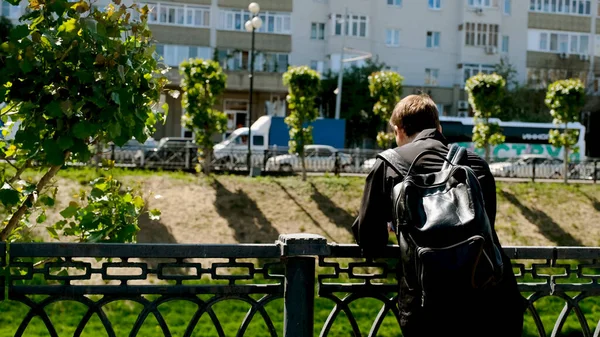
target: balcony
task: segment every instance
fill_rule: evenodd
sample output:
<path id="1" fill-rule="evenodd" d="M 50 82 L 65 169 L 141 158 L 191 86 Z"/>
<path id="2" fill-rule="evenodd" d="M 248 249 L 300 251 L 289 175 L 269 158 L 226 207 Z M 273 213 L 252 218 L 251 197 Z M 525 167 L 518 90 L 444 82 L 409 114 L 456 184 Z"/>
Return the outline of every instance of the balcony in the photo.
<path id="1" fill-rule="evenodd" d="M 254 72 L 254 91 L 277 92 L 287 92 L 287 88 L 283 84 L 282 77 L 282 73 L 264 72 Z M 241 70 L 237 71 L 225 71 L 227 75 L 227 85 L 225 89 L 235 91 L 248 91 L 250 87 L 249 74 L 248 70 Z M 181 77 L 178 71 L 178 68 L 171 68 L 169 72 L 166 75 L 173 87 L 177 87 L 180 85 Z"/>

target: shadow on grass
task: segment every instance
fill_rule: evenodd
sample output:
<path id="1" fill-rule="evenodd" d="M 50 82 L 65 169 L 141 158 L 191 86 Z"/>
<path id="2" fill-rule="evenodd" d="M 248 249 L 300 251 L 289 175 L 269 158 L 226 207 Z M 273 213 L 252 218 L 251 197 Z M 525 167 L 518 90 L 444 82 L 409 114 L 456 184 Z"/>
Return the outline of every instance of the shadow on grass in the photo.
<path id="1" fill-rule="evenodd" d="M 337 205 L 327 196 L 321 193 L 313 183 L 310 183 L 312 189 L 312 193 L 311 198 L 317 205 L 320 211 L 329 218 L 331 222 L 337 226 L 345 229 L 351 232 L 351 227 L 353 222 L 356 217 Z"/>
<path id="2" fill-rule="evenodd" d="M 593 196 L 590 195 L 584 192 L 580 191 L 581 194 L 589 200 L 596 211 L 600 212 L 600 201 Z"/>
<path id="3" fill-rule="evenodd" d="M 584 246 L 581 242 L 575 238 L 570 234 L 562 229 L 560 225 L 544 212 L 534 208 L 530 208 L 520 202 L 518 198 L 513 194 L 504 190 L 500 190 L 500 194 L 508 201 L 520 210 L 527 220 L 536 225 L 540 230 L 541 234 L 559 246 Z"/>
<path id="4" fill-rule="evenodd" d="M 220 216 L 227 220 L 229 226 L 234 232 L 234 236 L 237 242 L 242 243 L 272 243 L 278 239 L 279 233 L 258 207 L 255 201 L 248 196 L 244 191 L 238 190 L 234 192 L 227 189 L 218 179 L 214 178 L 212 184 L 216 192 L 215 207 Z M 209 235 L 209 233 L 204 234 Z"/>
<path id="5" fill-rule="evenodd" d="M 276 181 L 273 182 L 281 188 L 281 189 L 289 198 L 291 200 L 295 203 L 298 208 L 300 208 L 316 227 L 317 227 L 324 233 L 327 238 L 335 241 L 334 237 L 324 229 L 320 223 L 295 199 L 293 195 L 289 193 L 289 192 L 280 182 Z"/>

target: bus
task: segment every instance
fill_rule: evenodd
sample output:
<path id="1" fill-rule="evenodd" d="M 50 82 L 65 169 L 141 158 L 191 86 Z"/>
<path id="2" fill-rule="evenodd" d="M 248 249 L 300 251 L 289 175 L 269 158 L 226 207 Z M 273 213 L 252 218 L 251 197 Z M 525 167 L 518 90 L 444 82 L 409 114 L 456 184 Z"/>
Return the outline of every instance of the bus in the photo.
<path id="1" fill-rule="evenodd" d="M 526 154 L 533 154 L 542 155 L 554 158 L 563 159 L 563 149 L 555 147 L 549 144 L 549 131 L 553 129 L 562 129 L 556 125 L 551 123 L 507 122 L 492 118 L 490 122 L 498 123 L 502 131 L 506 138 L 504 143 L 497 146 L 493 146 L 491 150 L 491 158 L 495 161 L 504 161 L 516 158 Z M 456 117 L 440 116 L 440 122 L 445 136 L 450 143 L 456 143 L 473 151 L 480 156 L 484 155 L 484 149 L 475 149 L 472 141 L 472 132 L 474 125 L 474 119 L 466 117 Z M 578 140 L 576 145 L 579 149 L 578 153 L 570 153 L 570 160 L 577 162 L 585 159 L 585 127 L 579 123 L 570 123 L 566 126 L 570 129 L 575 129 L 579 131 Z"/>

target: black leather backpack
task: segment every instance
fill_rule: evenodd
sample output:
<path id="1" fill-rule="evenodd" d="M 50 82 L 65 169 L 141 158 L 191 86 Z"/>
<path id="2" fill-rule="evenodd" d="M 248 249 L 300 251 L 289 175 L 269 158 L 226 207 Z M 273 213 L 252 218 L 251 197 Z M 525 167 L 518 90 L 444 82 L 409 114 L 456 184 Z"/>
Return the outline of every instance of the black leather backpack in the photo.
<path id="1" fill-rule="evenodd" d="M 429 302 L 434 303 L 448 297 L 448 293 L 460 294 L 486 288 L 499 282 L 503 273 L 503 263 L 499 248 L 494 242 L 491 225 L 485 210 L 483 197 L 479 181 L 471 168 L 460 164 L 466 156 L 466 150 L 454 144 L 446 157 L 435 151 L 427 150 L 418 155 L 406 171 L 403 158 L 393 149 L 382 152 L 378 157 L 388 163 L 404 179 L 393 188 L 392 196 L 394 220 L 398 238 L 402 251 L 402 258 L 405 277 L 410 288 L 416 288 L 422 292 L 422 306 Z M 427 174 L 413 174 L 417 162 L 426 154 L 441 156 L 445 161 L 441 171 Z"/>

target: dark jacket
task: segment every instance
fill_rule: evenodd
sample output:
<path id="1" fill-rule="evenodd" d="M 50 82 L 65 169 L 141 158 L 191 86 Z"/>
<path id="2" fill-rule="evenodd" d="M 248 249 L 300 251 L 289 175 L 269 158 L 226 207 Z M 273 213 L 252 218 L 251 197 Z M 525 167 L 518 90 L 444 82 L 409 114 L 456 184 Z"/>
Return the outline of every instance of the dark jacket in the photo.
<path id="1" fill-rule="evenodd" d="M 400 323 L 404 337 L 421 336 L 501 336 L 506 337 L 521 336 L 525 303 L 517 288 L 516 280 L 512 271 L 510 259 L 502 252 L 505 267 L 505 271 L 502 282 L 492 289 L 481 292 L 471 298 L 453 298 L 449 295 L 447 306 L 430 309 L 421 309 L 420 292 L 415 289 L 409 289 L 404 275 L 399 275 L 400 290 L 399 295 Z M 391 196 L 392 188 L 404 179 L 379 158 L 367 178 L 359 215 L 352 227 L 355 238 L 366 256 L 373 255 L 388 243 L 388 232 L 387 223 L 392 221 L 392 205 Z M 407 169 L 418 154 L 425 150 L 433 150 L 445 156 L 448 152 L 448 142 L 441 133 L 434 129 L 428 129 L 419 133 L 413 142 L 395 149 L 405 161 Z M 474 153 L 468 151 L 467 165 L 471 167 L 478 177 L 482 190 L 487 214 L 493 228 L 496 214 L 496 190 L 495 181 L 486 162 Z M 444 161 L 436 155 L 425 155 L 416 165 L 415 173 L 429 173 L 441 170 Z M 493 230 L 494 239 L 500 248 L 500 244 L 496 232 Z"/>

